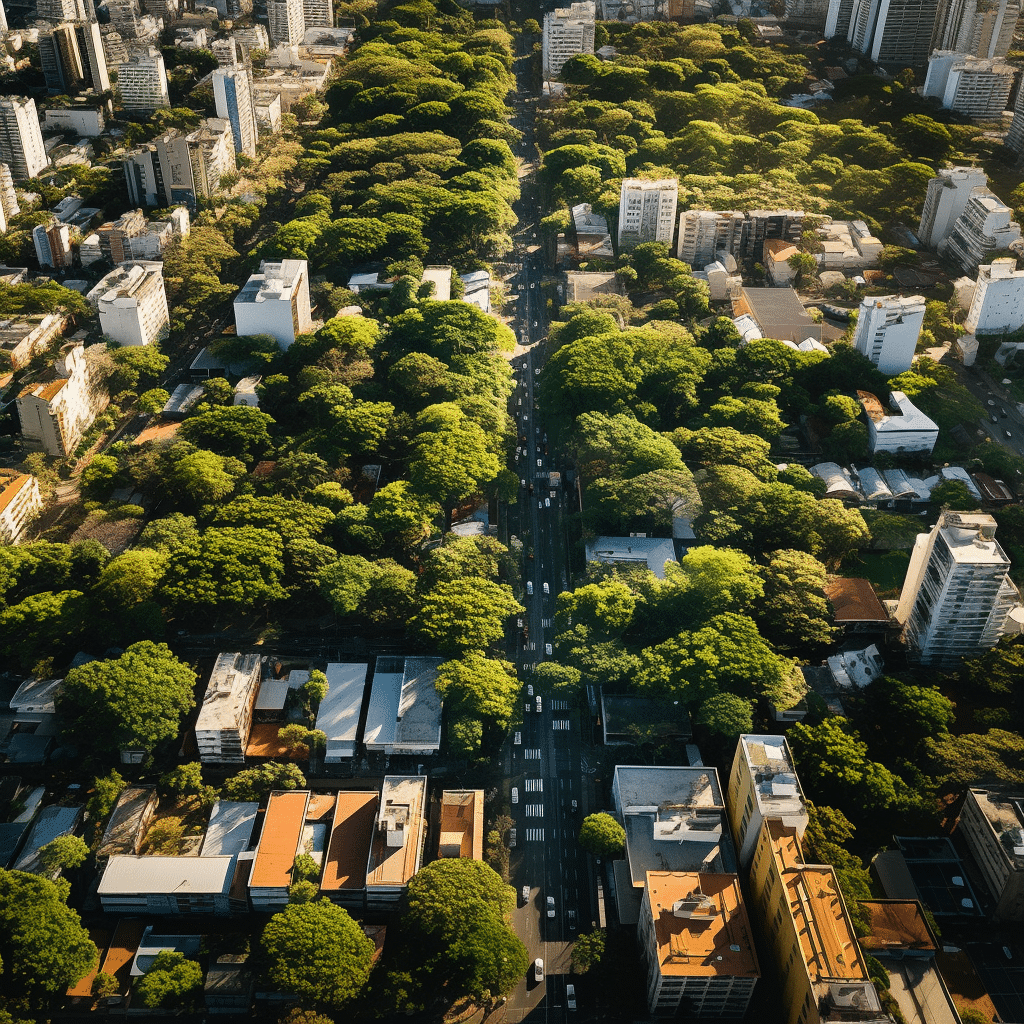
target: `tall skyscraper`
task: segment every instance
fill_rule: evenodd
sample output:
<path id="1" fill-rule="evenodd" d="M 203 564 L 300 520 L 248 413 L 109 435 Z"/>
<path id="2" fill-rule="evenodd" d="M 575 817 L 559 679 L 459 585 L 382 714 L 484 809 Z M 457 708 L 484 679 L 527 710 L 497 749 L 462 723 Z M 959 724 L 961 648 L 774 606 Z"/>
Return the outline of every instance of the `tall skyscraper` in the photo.
<path id="1" fill-rule="evenodd" d="M 949 235 L 939 244 L 939 252 L 958 263 L 965 272 L 974 273 L 987 256 L 998 250 L 1008 249 L 1020 241 L 1022 233 L 1020 225 L 1013 220 L 1013 211 L 987 188 L 974 188 L 962 213 L 957 219 Z"/>
<path id="2" fill-rule="evenodd" d="M 333 5 L 332 0 L 303 0 L 304 25 L 306 29 L 314 27 L 333 27 Z"/>
<path id="3" fill-rule="evenodd" d="M 90 20 L 76 25 L 76 34 L 84 69 L 89 77 L 91 86 L 97 93 L 107 92 L 111 87 L 100 27 L 93 16 Z"/>
<path id="4" fill-rule="evenodd" d="M 867 357 L 886 375 L 895 375 L 910 369 L 923 322 L 926 307 L 924 297 L 919 295 L 907 297 L 892 295 L 866 298 L 861 302 L 853 343 L 856 350 Z"/>
<path id="5" fill-rule="evenodd" d="M 194 212 L 197 204 L 195 187 L 188 144 L 184 133 L 174 129 L 129 152 L 124 161 L 124 173 L 130 201 L 139 206 L 163 206 L 184 205 Z"/>
<path id="6" fill-rule="evenodd" d="M 853 48 L 877 63 L 885 65 L 924 66 L 932 47 L 932 37 L 935 24 L 938 0 L 854 0 L 846 39 Z"/>
<path id="7" fill-rule="evenodd" d="M 131 53 L 127 62 L 120 65 L 118 69 L 118 88 L 121 94 L 122 105 L 127 110 L 147 112 L 170 106 L 168 85 L 163 56 L 157 48 L 150 46 Z"/>
<path id="8" fill-rule="evenodd" d="M 10 166 L 14 179 L 33 178 L 50 164 L 43 142 L 34 99 L 22 97 L 0 97 L 0 159 Z"/>
<path id="9" fill-rule="evenodd" d="M 1010 560 L 995 538 L 997 521 L 987 513 L 944 512 L 929 534 L 918 534 L 896 612 L 896 620 L 903 625 L 909 656 L 922 664 L 944 667 L 955 666 L 962 658 L 976 656 L 995 645 L 1005 630 L 1008 614 L 1020 599 L 1017 589 L 1009 578 Z"/>
<path id="10" fill-rule="evenodd" d="M 305 28 L 303 9 L 303 0 L 268 0 L 267 8 L 270 39 L 274 46 L 284 44 L 289 45 L 301 43 Z"/>
<path id="11" fill-rule="evenodd" d="M 91 88 L 98 93 L 108 91 L 110 85 L 99 27 L 96 22 L 83 22 L 78 24 L 66 23 L 40 33 L 38 41 L 41 65 L 50 94 L 75 95 L 85 89 Z"/>
<path id="12" fill-rule="evenodd" d="M 226 119 L 230 123 L 235 152 L 255 157 L 258 135 L 251 79 L 248 71 L 241 67 L 219 69 L 212 74 L 217 117 Z"/>
<path id="13" fill-rule="evenodd" d="M 58 23 L 69 21 L 85 21 L 88 16 L 85 0 L 37 0 L 36 14 L 39 19 Z"/>
<path id="14" fill-rule="evenodd" d="M 825 22 L 824 35 L 827 40 L 834 37 L 844 38 L 848 37 L 854 6 L 854 0 L 830 0 Z"/>
<path id="15" fill-rule="evenodd" d="M 557 8 L 546 13 L 544 17 L 542 43 L 543 76 L 545 81 L 557 79 L 565 62 L 573 56 L 594 53 L 596 7 L 594 2 L 576 2 L 567 8 Z"/>
<path id="16" fill-rule="evenodd" d="M 999 119 L 1004 111 L 1017 74 L 1016 68 L 999 59 L 979 58 L 950 51 L 935 50 L 929 57 L 928 70 L 922 93 L 926 98 L 938 98 L 944 108 L 952 110 L 966 117 L 989 120 Z"/>
<path id="17" fill-rule="evenodd" d="M 1021 11 L 1021 0 L 940 0 L 933 39 L 933 48 L 983 58 L 1005 57 L 1012 44 L 1014 30 Z"/>
<path id="18" fill-rule="evenodd" d="M 678 180 L 673 178 L 660 180 L 624 179 L 621 186 L 618 229 L 618 242 L 620 249 L 628 249 L 645 242 L 660 241 L 671 247 L 674 236 L 678 193 Z"/>
<path id="19" fill-rule="evenodd" d="M 972 189 L 987 185 L 987 175 L 979 168 L 957 166 L 939 171 L 937 176 L 929 181 L 918 230 L 918 237 L 922 244 L 935 249 L 950 233 L 954 224 L 967 205 Z"/>

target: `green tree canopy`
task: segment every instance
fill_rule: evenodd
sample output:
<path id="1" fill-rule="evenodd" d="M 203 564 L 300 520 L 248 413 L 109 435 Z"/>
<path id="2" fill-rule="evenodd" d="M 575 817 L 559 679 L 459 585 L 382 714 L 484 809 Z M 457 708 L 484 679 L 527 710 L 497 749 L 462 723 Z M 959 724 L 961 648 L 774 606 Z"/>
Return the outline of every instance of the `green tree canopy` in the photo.
<path id="1" fill-rule="evenodd" d="M 89 847 L 81 837 L 76 835 L 63 835 L 56 838 L 40 848 L 38 854 L 40 862 L 45 872 L 52 873 L 65 869 L 71 869 L 79 867 L 84 864 L 89 854 Z"/>
<path id="2" fill-rule="evenodd" d="M 598 856 L 611 856 L 624 850 L 626 836 L 623 826 L 608 813 L 601 812 L 589 815 L 583 820 L 580 830 L 579 839 L 580 845 L 589 852 Z"/>
<path id="3" fill-rule="evenodd" d="M 469 579 L 459 582 L 441 581 L 421 598 L 420 607 L 411 620 L 411 626 L 419 635 L 443 651 L 485 650 L 502 637 L 507 619 L 526 610 L 515 599 L 509 586 L 484 579 Z"/>
<path id="4" fill-rule="evenodd" d="M 203 970 L 197 961 L 187 959 L 182 952 L 164 950 L 157 954 L 149 970 L 138 983 L 134 993 L 147 1009 L 166 1008 L 187 1008 L 203 984 Z"/>
<path id="5" fill-rule="evenodd" d="M 270 762 L 264 765 L 244 770 L 227 779 L 222 788 L 222 798 L 237 801 L 260 801 L 273 790 L 288 790 L 305 787 L 307 779 L 295 763 Z"/>

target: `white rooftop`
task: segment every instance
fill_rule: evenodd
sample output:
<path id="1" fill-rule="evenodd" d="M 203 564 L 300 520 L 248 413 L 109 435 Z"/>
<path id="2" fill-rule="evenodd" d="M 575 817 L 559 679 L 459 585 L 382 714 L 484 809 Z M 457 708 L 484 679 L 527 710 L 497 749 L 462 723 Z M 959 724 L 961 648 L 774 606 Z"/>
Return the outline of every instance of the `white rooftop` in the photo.
<path id="1" fill-rule="evenodd" d="M 903 431 L 910 430 L 938 431 L 938 425 L 914 406 L 904 393 L 894 390 L 891 394 L 890 403 L 899 413 L 890 412 L 878 420 L 873 417 L 876 431 L 881 432 L 895 430 Z"/>
<path id="2" fill-rule="evenodd" d="M 234 300 L 234 304 L 245 303 L 260 303 L 270 301 L 290 301 L 292 292 L 301 274 L 305 272 L 307 265 L 306 260 L 285 260 L 277 262 L 262 261 L 260 272 L 252 275 Z"/>
<path id="3" fill-rule="evenodd" d="M 995 539 L 996 521 L 992 516 L 986 513 L 973 513 L 955 512 L 946 514 L 939 527 L 942 536 L 951 554 L 956 561 L 968 564 L 1008 564 L 1009 560 Z"/>
<path id="4" fill-rule="evenodd" d="M 64 679 L 46 679 L 30 678 L 21 684 L 11 699 L 10 704 L 11 710 L 22 713 L 27 712 L 47 714 L 55 714 L 55 698 Z"/>
<path id="5" fill-rule="evenodd" d="M 745 735 L 740 737 L 749 770 L 754 778 L 758 802 L 765 815 L 785 815 L 799 811 L 804 807 L 804 801 L 795 769 L 790 758 L 784 737 L 765 735 Z"/>
<path id="6" fill-rule="evenodd" d="M 207 829 L 200 852 L 201 857 L 238 854 L 248 849 L 254 829 L 259 806 L 258 802 L 218 801 L 212 809 Z"/>
<path id="7" fill-rule="evenodd" d="M 106 867 L 97 891 L 99 896 L 161 894 L 227 894 L 230 890 L 235 864 L 235 856 L 167 856 L 112 856 Z"/>
<path id="8" fill-rule="evenodd" d="M 261 657 L 255 654 L 221 653 L 217 658 L 204 696 L 195 727 L 197 733 L 229 730 L 237 727 L 243 710 L 242 705 L 252 674 L 259 671 Z"/>
<path id="9" fill-rule="evenodd" d="M 365 663 L 331 663 L 327 665 L 328 693 L 319 708 L 316 721 L 316 728 L 324 732 L 327 738 L 326 761 L 330 762 L 355 755 L 358 738 L 358 724 L 364 696 L 369 665 Z"/>
<path id="10" fill-rule="evenodd" d="M 596 561 L 608 564 L 621 563 L 631 563 L 644 564 L 659 578 L 665 578 L 665 562 L 676 561 L 675 548 L 671 538 L 610 537 L 602 536 L 587 544 L 586 555 L 588 561 Z"/>

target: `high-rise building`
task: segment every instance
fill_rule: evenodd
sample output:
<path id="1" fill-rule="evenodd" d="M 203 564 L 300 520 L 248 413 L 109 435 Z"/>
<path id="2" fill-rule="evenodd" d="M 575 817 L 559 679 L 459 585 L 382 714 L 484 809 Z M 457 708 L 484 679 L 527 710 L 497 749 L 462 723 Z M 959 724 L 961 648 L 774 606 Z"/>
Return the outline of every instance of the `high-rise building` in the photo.
<path id="1" fill-rule="evenodd" d="M 925 313 L 925 298 L 919 295 L 906 297 L 891 295 L 879 297 L 868 297 L 862 301 L 853 340 L 855 349 L 869 359 L 886 375 L 895 375 L 910 369 Z"/>
<path id="2" fill-rule="evenodd" d="M 5 220 L 4 230 L 6 230 L 6 221 L 16 216 L 21 212 L 10 166 L 5 163 L 0 163 L 0 209 Z"/>
<path id="3" fill-rule="evenodd" d="M 1007 106 L 1007 101 L 1014 84 L 1017 72 L 1014 67 L 998 59 L 977 58 L 952 51 L 936 50 L 929 57 L 927 74 L 922 93 L 926 98 L 938 98 L 944 108 L 952 110 L 966 117 L 991 120 L 1000 118 Z"/>
<path id="4" fill-rule="evenodd" d="M 1024 327 L 1024 271 L 1016 271 L 1016 259 L 1002 258 L 978 267 L 978 279 L 964 325 L 967 334 L 1009 334 Z"/>
<path id="5" fill-rule="evenodd" d="M 96 232 L 102 257 L 114 265 L 137 258 L 138 254 L 133 251 L 132 241 L 147 233 L 147 221 L 142 209 L 136 209 L 125 213 L 115 221 L 105 223 L 98 228 Z"/>
<path id="6" fill-rule="evenodd" d="M 1014 105 L 1012 122 L 1005 138 L 1005 145 L 1019 155 L 1024 149 L 1024 88 L 1018 89 Z"/>
<path id="7" fill-rule="evenodd" d="M 303 260 L 286 260 L 278 262 L 262 261 L 259 273 L 251 276 L 234 301 L 236 332 L 238 336 L 269 334 L 276 338 L 282 349 L 287 349 L 299 334 L 309 331 L 312 325 L 307 262 Z"/>
<path id="8" fill-rule="evenodd" d="M 854 0 L 846 39 L 853 48 L 877 63 L 904 66 L 924 66 L 931 50 L 938 0 Z"/>
<path id="9" fill-rule="evenodd" d="M 788 241 L 795 244 L 801 242 L 805 212 L 792 210 L 754 210 L 747 213 L 743 229 L 742 248 L 742 255 L 759 260 L 762 256 L 764 242 L 773 239 Z"/>
<path id="10" fill-rule="evenodd" d="M 33 178 L 49 164 L 43 141 L 35 104 L 33 98 L 16 97 L 0 97 L 0 159 L 9 166 L 15 179 Z"/>
<path id="11" fill-rule="evenodd" d="M 88 298 L 97 308 L 102 333 L 121 346 L 145 346 L 157 340 L 169 322 L 169 316 L 161 262 L 146 262 L 125 263 L 105 276 L 89 294 Z"/>
<path id="12" fill-rule="evenodd" d="M 118 67 L 118 86 L 121 96 L 121 103 L 125 110 L 150 112 L 170 105 L 167 77 L 162 53 L 156 47 L 150 46 L 131 53 L 127 61 Z"/>
<path id="13" fill-rule="evenodd" d="M 8 31 L 8 23 L 5 9 L 2 0 L 0 0 L 0 33 L 6 34 Z"/>
<path id="14" fill-rule="evenodd" d="M 191 132 L 186 137 L 196 192 L 198 196 L 209 197 L 219 191 L 221 178 L 235 169 L 236 165 L 230 123 L 224 118 L 208 118 L 203 120 L 198 128 Z"/>
<path id="15" fill-rule="evenodd" d="M 999 922 L 1024 922 L 1024 793 L 1019 789 L 968 789 L 956 828 L 977 863 L 996 902 L 992 917 Z"/>
<path id="16" fill-rule="evenodd" d="M 544 80 L 549 81 L 557 79 L 565 62 L 575 55 L 594 53 L 596 7 L 594 2 L 574 2 L 569 8 L 557 8 L 544 14 L 542 45 L 542 63 Z"/>
<path id="17" fill-rule="evenodd" d="M 230 68 L 243 65 L 246 60 L 246 51 L 238 41 L 232 38 L 214 40 L 211 44 L 210 48 L 218 62 L 218 66 L 222 68 Z"/>
<path id="18" fill-rule="evenodd" d="M 909 657 L 927 666 L 953 667 L 963 658 L 976 656 L 996 645 L 1005 630 L 1008 614 L 1020 600 L 1017 589 L 1009 578 L 1010 560 L 995 538 L 997 521 L 988 513 L 943 512 L 931 532 L 917 537 L 895 615 L 903 629 Z"/>
<path id="19" fill-rule="evenodd" d="M 36 15 L 38 19 L 56 23 L 61 23 L 69 21 L 86 21 L 89 15 L 86 6 L 85 0 L 37 0 L 36 9 Z"/>
<path id="20" fill-rule="evenodd" d="M 655 180 L 628 178 L 622 181 L 620 196 L 618 231 L 618 244 L 620 249 L 630 249 L 641 243 L 659 241 L 671 247 L 674 235 L 678 192 L 678 180 L 674 178 Z"/>
<path id="21" fill-rule="evenodd" d="M 680 214 L 676 257 L 687 263 L 694 269 L 700 269 L 717 260 L 720 253 L 734 254 L 741 251 L 745 220 L 744 214 L 736 211 L 689 210 Z"/>
<path id="22" fill-rule="evenodd" d="M 952 51 L 981 58 L 996 58 L 1005 56 L 1012 45 L 1013 33 L 1021 11 L 1021 0 L 940 0 L 932 44 L 935 49 Z"/>
<path id="23" fill-rule="evenodd" d="M 41 267 L 62 268 L 71 264 L 72 256 L 69 226 L 52 217 L 47 225 L 37 225 L 33 230 L 33 241 L 36 254 Z"/>
<path id="24" fill-rule="evenodd" d="M 25 534 L 36 515 L 43 505 L 37 477 L 10 469 L 0 469 L 0 544 L 17 544 Z"/>
<path id="25" fill-rule="evenodd" d="M 974 273 L 987 256 L 997 250 L 1008 249 L 1021 240 L 1021 228 L 1012 218 L 1013 211 L 1003 203 L 987 188 L 976 188 L 972 192 L 962 214 L 957 219 L 949 235 L 939 246 L 939 252 L 958 263 L 966 273 Z"/>
<path id="26" fill-rule="evenodd" d="M 304 25 L 306 29 L 317 27 L 333 27 L 333 5 L 332 0 L 303 0 L 303 9 Z"/>
<path id="27" fill-rule="evenodd" d="M 124 160 L 124 173 L 130 201 L 140 206 L 161 206 L 184 205 L 194 212 L 197 205 L 196 190 L 188 144 L 184 132 L 172 130 L 130 152 Z"/>
<path id="28" fill-rule="evenodd" d="M 268 0 L 267 8 L 270 39 L 274 46 L 283 44 L 290 45 L 301 43 L 305 30 L 303 8 L 303 0 Z"/>
<path id="29" fill-rule="evenodd" d="M 99 94 L 111 88 L 98 22 L 64 23 L 40 33 L 38 42 L 41 65 L 50 94 L 75 95 L 89 87 Z"/>
<path id="30" fill-rule="evenodd" d="M 255 157 L 258 134 L 251 78 L 246 68 L 219 69 L 212 74 L 217 116 L 230 122 L 235 152 Z"/>
<path id="31" fill-rule="evenodd" d="M 111 87 L 103 42 L 98 22 L 94 19 L 76 25 L 75 30 L 83 65 L 92 88 L 98 93 L 107 92 Z"/>
<path id="32" fill-rule="evenodd" d="M 918 237 L 923 245 L 934 248 L 950 234 L 957 219 L 963 213 L 973 189 L 987 185 L 987 176 L 981 168 L 956 166 L 952 168 L 940 170 L 937 175 L 929 181 L 918 230 Z"/>
<path id="33" fill-rule="evenodd" d="M 736 875 L 702 872 L 648 871 L 646 877 L 638 925 L 638 941 L 647 963 L 647 991 L 649 1011 L 654 1017 L 697 1019 L 739 1019 L 745 1016 L 760 973 L 752 933 Z"/>

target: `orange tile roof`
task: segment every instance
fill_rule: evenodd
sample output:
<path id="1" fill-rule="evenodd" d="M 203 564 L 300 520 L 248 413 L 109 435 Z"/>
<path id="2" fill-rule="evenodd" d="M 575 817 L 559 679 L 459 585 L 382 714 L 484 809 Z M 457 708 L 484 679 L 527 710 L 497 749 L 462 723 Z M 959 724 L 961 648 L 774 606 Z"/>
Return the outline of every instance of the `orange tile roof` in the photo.
<path id="1" fill-rule="evenodd" d="M 318 821 L 327 817 L 333 812 L 336 802 L 336 793 L 317 793 L 313 792 L 310 796 L 309 804 L 306 813 L 306 821 Z"/>
<path id="2" fill-rule="evenodd" d="M 132 918 L 119 920 L 100 970 L 118 979 L 121 994 L 127 992 L 130 981 L 130 968 L 141 943 L 145 929 L 145 923 L 139 919 Z"/>
<path id="3" fill-rule="evenodd" d="M 370 846 L 373 836 L 379 796 L 374 792 L 338 792 L 330 840 L 320 885 L 322 890 L 352 889 L 357 890 L 364 888 L 366 883 L 366 870 Z"/>
<path id="4" fill-rule="evenodd" d="M 172 423 L 158 423 L 147 426 L 135 439 L 133 444 L 137 446 L 149 441 L 162 439 L 171 437 L 181 428 L 181 422 L 174 422 Z"/>
<path id="5" fill-rule="evenodd" d="M 936 951 L 936 942 L 925 917 L 920 903 L 915 900 L 872 900 L 859 902 L 867 912 L 871 922 L 871 933 L 860 940 L 862 947 L 869 950 L 910 949 L 928 951 Z"/>
<path id="6" fill-rule="evenodd" d="M 866 579 L 834 577 L 826 584 L 825 593 L 835 612 L 834 619 L 837 623 L 850 622 L 888 622 L 890 617 L 876 594 L 870 581 Z"/>
<path id="7" fill-rule="evenodd" d="M 31 475 L 8 470 L 0 470 L 0 485 L 2 489 L 0 493 L 0 512 L 6 509 L 31 479 Z"/>
<path id="8" fill-rule="evenodd" d="M 110 939 L 110 933 L 105 930 L 89 929 L 89 936 L 100 952 L 96 966 L 79 981 L 74 985 L 68 988 L 66 993 L 68 998 L 92 998 L 92 984 L 99 971 L 100 965 L 103 960 L 103 954 Z"/>
<path id="9" fill-rule="evenodd" d="M 286 888 L 291 883 L 292 871 L 304 823 L 309 793 L 304 791 L 274 792 L 270 797 L 250 880 L 250 888 Z"/>
<path id="10" fill-rule="evenodd" d="M 18 397 L 34 397 L 43 401 L 49 402 L 61 391 L 68 382 L 70 378 L 58 378 L 52 381 L 27 385 L 20 393 Z"/>
<path id="11" fill-rule="evenodd" d="M 775 261 L 785 261 L 791 256 L 799 253 L 798 248 L 791 243 L 781 239 L 768 239 L 763 244 L 763 248 L 766 253 L 770 253 Z"/>

